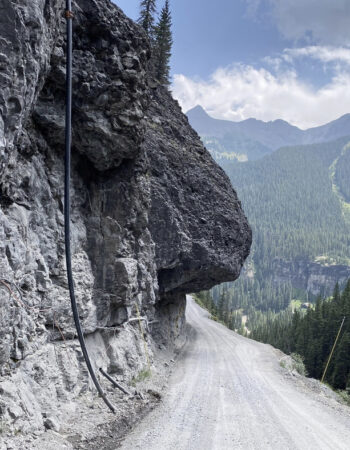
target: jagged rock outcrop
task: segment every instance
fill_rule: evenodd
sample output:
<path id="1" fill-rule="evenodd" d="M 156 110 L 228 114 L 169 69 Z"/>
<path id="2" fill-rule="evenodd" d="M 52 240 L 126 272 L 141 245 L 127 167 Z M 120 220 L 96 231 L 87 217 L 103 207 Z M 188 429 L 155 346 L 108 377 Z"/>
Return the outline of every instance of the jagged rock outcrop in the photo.
<path id="1" fill-rule="evenodd" d="M 145 356 L 137 321 L 128 321 L 141 313 L 151 359 L 158 345 L 176 341 L 181 334 L 184 321 L 185 293 L 211 287 L 215 284 L 237 278 L 250 247 L 251 233 L 237 197 L 224 173 L 214 162 L 167 90 L 150 80 L 147 72 L 149 49 L 145 33 L 108 0 L 81 0 L 75 3 L 73 88 L 72 233 L 73 268 L 80 315 L 94 363 L 127 380 L 144 366 Z M 65 273 L 63 222 L 64 40 L 63 0 L 4 0 L 0 9 L 0 62 L 2 71 L 0 81 L 0 280 L 0 417 L 4 423 L 15 424 L 17 430 L 42 430 L 52 410 L 67 414 L 67 405 L 88 389 L 89 381 L 75 337 Z"/>
<path id="2" fill-rule="evenodd" d="M 307 291 L 315 295 L 331 295 L 337 282 L 340 286 L 344 286 L 347 281 L 350 277 L 350 267 L 345 265 L 323 265 L 315 262 L 311 262 L 302 258 L 298 258 L 292 261 L 285 261 L 277 257 L 273 262 L 274 283 L 290 282 L 293 287 Z"/>

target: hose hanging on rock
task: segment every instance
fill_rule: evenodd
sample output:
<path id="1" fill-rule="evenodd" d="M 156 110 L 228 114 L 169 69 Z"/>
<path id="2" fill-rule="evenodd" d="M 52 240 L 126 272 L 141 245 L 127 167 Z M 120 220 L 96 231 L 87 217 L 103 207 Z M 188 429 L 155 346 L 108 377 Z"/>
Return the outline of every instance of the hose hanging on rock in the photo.
<path id="1" fill-rule="evenodd" d="M 66 112 L 65 135 L 65 181 L 64 196 L 65 236 L 65 245 L 67 273 L 71 304 L 74 320 L 80 344 L 87 367 L 94 384 L 99 394 L 113 413 L 116 411 L 109 401 L 103 391 L 97 379 L 90 360 L 86 346 L 80 322 L 78 310 L 74 290 L 74 284 L 72 272 L 70 241 L 70 176 L 71 154 L 71 127 L 72 105 L 72 23 L 73 15 L 71 9 L 71 0 L 66 0 L 66 9 L 65 14 L 67 35 L 66 58 Z"/>

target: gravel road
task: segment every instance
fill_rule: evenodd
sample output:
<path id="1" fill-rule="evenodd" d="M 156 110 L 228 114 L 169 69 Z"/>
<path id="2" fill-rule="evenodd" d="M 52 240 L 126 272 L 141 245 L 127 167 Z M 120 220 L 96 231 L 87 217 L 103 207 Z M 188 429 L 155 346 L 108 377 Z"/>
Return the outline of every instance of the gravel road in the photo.
<path id="1" fill-rule="evenodd" d="M 325 449 L 350 449 L 350 408 L 341 405 L 330 397 L 314 392 L 304 379 L 292 376 L 280 367 L 276 350 L 271 347 L 242 337 L 208 318 L 208 314 L 188 297 L 187 319 L 191 327 L 191 337 L 183 356 L 179 361 L 169 381 L 169 387 L 165 394 L 161 405 L 146 417 L 123 442 L 121 446 L 122 450 L 166 450 L 265 449 L 285 450 L 290 449 L 316 450 Z"/>

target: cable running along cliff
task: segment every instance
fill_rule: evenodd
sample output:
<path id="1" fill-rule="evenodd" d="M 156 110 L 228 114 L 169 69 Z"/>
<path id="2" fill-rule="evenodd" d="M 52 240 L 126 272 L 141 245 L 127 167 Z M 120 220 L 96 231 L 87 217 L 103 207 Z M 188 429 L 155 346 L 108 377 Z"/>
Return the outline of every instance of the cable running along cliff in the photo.
<path id="1" fill-rule="evenodd" d="M 114 414 L 115 410 L 109 401 L 103 391 L 98 381 L 92 366 L 86 346 L 79 316 L 74 290 L 74 284 L 72 272 L 70 241 L 70 176 L 71 154 L 71 128 L 72 106 L 72 23 L 73 15 L 71 9 L 71 0 L 66 0 L 66 9 L 65 13 L 67 38 L 66 53 L 66 107 L 65 140 L 65 177 L 64 200 L 65 232 L 65 245 L 67 273 L 71 304 L 74 320 L 80 344 L 87 367 L 94 384 L 99 394 L 110 409 Z"/>

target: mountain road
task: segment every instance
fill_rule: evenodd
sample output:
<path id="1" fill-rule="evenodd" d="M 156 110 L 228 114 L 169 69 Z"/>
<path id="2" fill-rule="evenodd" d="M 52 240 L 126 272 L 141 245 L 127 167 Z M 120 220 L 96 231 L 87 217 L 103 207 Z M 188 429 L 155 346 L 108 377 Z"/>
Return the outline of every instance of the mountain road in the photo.
<path id="1" fill-rule="evenodd" d="M 208 313 L 200 307 L 188 295 L 186 315 L 190 330 L 189 339 L 183 354 L 177 362 L 160 406 L 143 419 L 121 444 L 121 450 L 193 450 L 262 449 L 295 450 L 350 449 L 350 408 L 339 403 L 332 392 L 318 382 L 306 378 L 282 368 L 278 362 L 282 353 L 272 347 L 243 337 L 210 319 Z"/>

